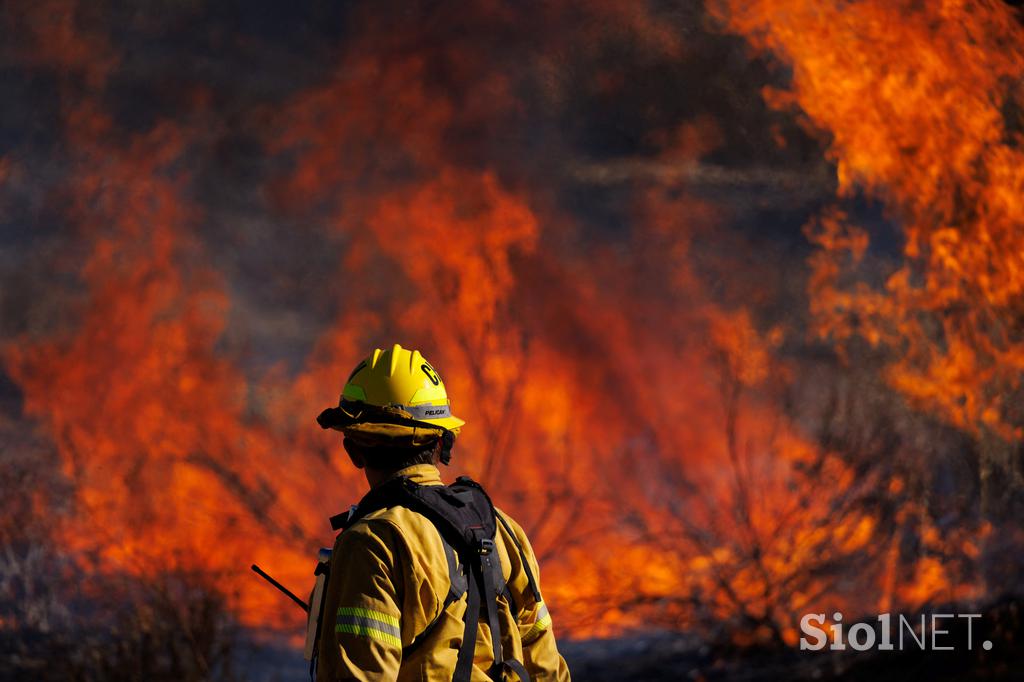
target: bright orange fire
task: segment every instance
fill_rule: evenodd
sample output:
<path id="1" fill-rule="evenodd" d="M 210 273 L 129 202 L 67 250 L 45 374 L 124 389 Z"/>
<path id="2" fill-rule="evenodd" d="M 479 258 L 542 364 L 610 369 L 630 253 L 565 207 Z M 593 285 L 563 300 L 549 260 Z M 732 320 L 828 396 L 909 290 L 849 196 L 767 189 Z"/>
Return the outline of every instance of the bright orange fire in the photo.
<path id="1" fill-rule="evenodd" d="M 265 189 L 283 214 L 322 209 L 344 249 L 337 266 L 337 313 L 295 375 L 280 368 L 255 376 L 220 345 L 232 310 L 232 298 L 197 237 L 201 210 L 190 195 L 189 152 L 203 131 L 185 121 L 119 140 L 91 99 L 64 112 L 75 170 L 67 184 L 83 260 L 60 273 L 82 283 L 61 327 L 23 338 L 4 350 L 5 367 L 24 393 L 25 411 L 46 427 L 77 490 L 75 514 L 60 529 L 72 549 L 98 553 L 101 569 L 140 573 L 177 565 L 208 571 L 235 602 L 244 623 L 296 628 L 300 614 L 245 570 L 255 560 L 299 591 L 308 586 L 315 548 L 333 541 L 325 518 L 359 499 L 365 486 L 341 453 L 338 435 L 321 433 L 312 418 L 337 397 L 349 369 L 369 348 L 396 341 L 422 350 L 441 369 L 457 412 L 469 422 L 458 442 L 454 472 L 477 476 L 525 527 L 542 559 L 544 585 L 561 633 L 611 636 L 633 627 L 729 624 L 743 641 L 794 641 L 800 612 L 820 604 L 854 613 L 974 595 L 974 585 L 941 556 L 978 554 L 967 529 L 941 536 L 899 474 L 860 471 L 831 448 L 820 445 L 785 407 L 783 395 L 798 369 L 780 348 L 795 330 L 765 323 L 756 308 L 720 304 L 691 262 L 692 240 L 725 228 L 714 208 L 673 181 L 640 190 L 619 241 L 595 243 L 540 182 L 505 173 L 452 134 L 452 123 L 481 127 L 516 110 L 512 84 L 479 68 L 474 50 L 422 45 L 473 86 L 455 95 L 438 86 L 425 55 L 368 32 L 330 82 L 297 95 L 273 119 L 276 137 L 266 147 L 291 165 Z M 776 106 L 798 105 L 816 126 L 830 131 L 843 194 L 864 191 L 883 198 L 906 230 L 905 262 L 880 289 L 840 287 L 848 256 L 860 261 L 871 242 L 837 209 L 818 220 L 810 285 L 818 332 L 840 341 L 859 333 L 875 344 L 903 349 L 887 370 L 894 386 L 965 428 L 990 428 L 1007 437 L 1019 435 L 1001 390 L 1024 366 L 1024 338 L 998 322 L 1017 309 L 1024 271 L 1019 233 L 1023 163 L 1000 112 L 1021 72 L 1019 28 L 996 4 L 845 3 L 778 2 L 735 3 L 729 25 L 793 62 L 793 90 L 768 94 Z M 686 166 L 708 153 L 715 126 L 706 120 L 663 143 L 662 161 Z M 644 13 L 609 4 L 606 15 L 650 36 L 645 48 L 685 59 L 680 46 Z M 881 489 L 901 504 L 889 518 L 869 501 Z M 923 537 L 923 551 L 907 554 L 899 541 L 909 528 Z M 64 45 L 105 55 L 109 50 L 67 38 Z M 555 49 L 545 45 L 532 68 L 543 68 Z"/>
<path id="2" fill-rule="evenodd" d="M 86 293 L 72 310 L 80 321 L 73 328 L 7 348 L 7 367 L 24 391 L 26 413 L 44 419 L 61 451 L 67 474 L 78 488 L 74 521 L 65 528 L 64 538 L 74 548 L 99 551 L 105 569 L 143 573 L 169 568 L 206 569 L 219 576 L 228 590 L 244 586 L 247 556 L 274 566 L 294 580 L 308 572 L 308 532 L 318 517 L 303 515 L 315 504 L 310 479 L 333 480 L 329 465 L 311 458 L 301 474 L 288 467 L 263 425 L 247 419 L 245 377 L 213 349 L 223 329 L 228 302 L 217 276 L 209 271 L 185 271 L 180 262 L 195 247 L 187 235 L 194 211 L 178 191 L 182 180 L 173 176 L 167 165 L 178 158 L 183 144 L 179 131 L 162 127 L 126 150 L 82 149 L 84 172 L 74 180 L 74 208 L 92 247 L 79 272 Z M 244 589 L 240 606 L 265 619 L 280 611 L 276 597 L 264 591 Z"/>
<path id="3" fill-rule="evenodd" d="M 830 134 L 829 155 L 836 164 L 841 197 L 863 192 L 880 198 L 904 230 L 903 259 L 878 287 L 847 286 L 846 274 L 863 259 L 869 235 L 836 210 L 824 216 L 809 234 L 822 249 L 814 258 L 811 291 L 820 334 L 843 342 L 855 334 L 895 351 L 888 373 L 890 382 L 912 400 L 965 429 L 994 432 L 1007 439 L 1021 438 L 1021 416 L 1007 397 L 1019 388 L 1024 362 L 1024 338 L 1017 324 L 1024 285 L 1024 244 L 1020 227 L 1024 221 L 1024 140 L 1012 117 L 1021 110 L 1021 80 L 1024 75 L 1024 30 L 1014 10 L 998 0 L 922 3 L 907 1 L 839 2 L 771 1 L 718 3 L 732 28 L 750 36 L 756 46 L 775 51 L 793 68 L 792 89 L 766 91 L 769 102 L 780 108 L 799 107 L 812 125 Z"/>

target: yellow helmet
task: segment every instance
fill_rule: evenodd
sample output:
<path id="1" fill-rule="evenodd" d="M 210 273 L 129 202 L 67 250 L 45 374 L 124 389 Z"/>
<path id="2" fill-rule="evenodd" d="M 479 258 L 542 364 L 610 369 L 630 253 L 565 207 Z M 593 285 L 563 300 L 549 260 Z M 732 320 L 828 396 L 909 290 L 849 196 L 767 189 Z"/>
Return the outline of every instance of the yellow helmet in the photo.
<path id="1" fill-rule="evenodd" d="M 444 384 L 435 370 L 418 350 L 409 350 L 396 343 L 390 350 L 376 349 L 352 371 L 343 390 L 342 401 L 360 402 L 377 407 L 397 407 L 409 413 L 415 420 L 439 426 L 449 430 L 461 427 L 465 422 L 451 414 L 450 402 Z"/>
<path id="2" fill-rule="evenodd" d="M 317 418 L 323 428 L 332 428 L 362 440 L 375 440 L 384 439 L 419 444 L 435 439 L 446 431 L 456 432 L 466 422 L 451 414 L 451 405 L 444 385 L 436 371 L 418 350 L 407 350 L 396 343 L 390 350 L 376 349 L 353 370 L 344 387 L 338 407 L 328 408 Z"/>

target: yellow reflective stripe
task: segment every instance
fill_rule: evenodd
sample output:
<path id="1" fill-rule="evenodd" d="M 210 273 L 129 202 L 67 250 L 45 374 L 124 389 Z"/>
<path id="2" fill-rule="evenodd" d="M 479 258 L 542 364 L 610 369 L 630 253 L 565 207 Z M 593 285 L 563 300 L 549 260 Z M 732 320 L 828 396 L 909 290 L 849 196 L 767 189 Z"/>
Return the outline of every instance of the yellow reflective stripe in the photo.
<path id="1" fill-rule="evenodd" d="M 537 621 L 522 639 L 525 641 L 531 641 L 542 633 L 551 625 L 552 621 L 550 615 L 547 615 Z"/>
<path id="2" fill-rule="evenodd" d="M 380 630 L 366 626 L 346 624 L 339 624 L 334 627 L 335 633 L 345 633 L 351 635 L 359 635 L 370 638 L 387 645 L 397 648 L 401 648 L 401 640 L 394 636 Z"/>
<path id="3" fill-rule="evenodd" d="M 392 635 L 368 626 L 351 624 L 337 624 L 335 628 L 336 633 L 344 633 L 365 636 L 380 642 L 398 648 L 402 647 L 400 639 Z"/>
<path id="4" fill-rule="evenodd" d="M 527 633 L 521 637 L 524 644 L 528 644 L 538 637 L 552 625 L 552 619 L 545 604 L 541 602 L 537 613 L 538 619 Z"/>
<path id="5" fill-rule="evenodd" d="M 354 616 L 378 620 L 394 627 L 400 627 L 400 622 L 398 618 L 392 615 L 360 607 L 338 607 L 337 616 Z"/>
<path id="6" fill-rule="evenodd" d="M 393 647 L 401 648 L 399 619 L 392 615 L 370 609 L 358 607 L 338 607 L 335 632 L 364 636 Z"/>

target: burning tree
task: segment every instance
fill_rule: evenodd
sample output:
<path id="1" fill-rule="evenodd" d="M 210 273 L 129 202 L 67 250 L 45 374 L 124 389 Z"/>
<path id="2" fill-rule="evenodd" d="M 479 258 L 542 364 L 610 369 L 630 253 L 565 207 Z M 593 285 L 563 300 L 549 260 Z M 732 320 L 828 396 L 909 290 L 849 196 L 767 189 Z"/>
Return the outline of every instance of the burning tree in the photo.
<path id="1" fill-rule="evenodd" d="M 936 415 L 973 436 L 982 516 L 1000 526 L 989 542 L 989 579 L 1001 589 L 1018 584 L 1021 551 L 1018 520 L 1024 491 L 1019 444 L 1024 433 L 1020 403 L 1024 338 L 1021 334 L 1022 243 L 1020 226 L 1024 223 L 1020 84 L 1024 66 L 1019 15 L 1003 3 L 837 3 L 768 2 L 729 7 L 729 25 L 752 36 L 756 45 L 776 52 L 794 66 L 791 88 L 766 93 L 774 107 L 800 107 L 810 126 L 830 133 L 829 154 L 837 165 L 841 200 L 863 193 L 883 199 L 890 218 L 903 229 L 898 255 L 885 262 L 886 238 L 856 225 L 842 208 L 829 209 L 808 227 L 808 236 L 820 249 L 811 259 L 810 296 L 816 333 L 846 349 L 860 338 L 885 357 L 884 376 L 912 405 Z"/>
<path id="2" fill-rule="evenodd" d="M 997 520 L 1016 515 L 1023 483 L 1017 444 L 1024 433 L 1019 409 L 1024 339 L 1021 334 L 1022 248 L 1019 229 L 1024 221 L 1020 85 L 1024 64 L 1020 18 L 1003 2 L 923 4 L 911 3 L 843 3 L 763 2 L 730 7 L 729 25 L 752 36 L 756 45 L 776 51 L 793 66 L 792 87 L 765 95 L 775 107 L 799 107 L 810 124 L 831 134 L 829 154 L 837 165 L 840 197 L 849 198 L 862 191 L 883 200 L 890 216 L 904 230 L 899 259 L 879 269 L 868 255 L 870 232 L 853 224 L 842 209 L 831 210 L 809 227 L 809 238 L 821 248 L 811 261 L 810 295 L 818 334 L 844 346 L 855 336 L 891 353 L 885 371 L 888 381 L 914 404 L 934 412 L 977 437 L 984 514 Z"/>
<path id="3" fill-rule="evenodd" d="M 186 626 L 161 657 L 197 661 L 189 675 L 210 675 L 230 657 L 196 642 L 241 625 L 299 630 L 299 618 L 243 571 L 255 559 L 296 589 L 307 582 L 314 548 L 330 542 L 325 518 L 360 498 L 363 483 L 312 418 L 337 395 L 355 357 L 393 340 L 430 350 L 467 425 L 458 442 L 455 467 L 482 480 L 526 527 L 543 561 L 545 589 L 561 633 L 614 636 L 653 625 L 744 643 L 793 643 L 800 612 L 824 605 L 850 614 L 978 597 L 977 558 L 1011 524 L 1020 488 L 1021 254 L 1020 24 L 1002 4 L 772 1 L 710 4 L 728 27 L 791 64 L 791 81 L 746 54 L 743 40 L 710 28 L 701 2 L 484 3 L 471 9 L 427 2 L 400 13 L 354 7 L 350 35 L 281 61 L 280 80 L 234 91 L 201 64 L 147 116 L 132 109 L 152 85 L 146 46 L 121 44 L 103 12 L 60 1 L 10 17 L 17 68 L 53 81 L 61 164 L 46 197 L 59 225 L 24 278 L 39 295 L 4 304 L 3 371 L 11 381 L 12 420 L 34 429 L 9 484 L 61 494 L 23 494 L 5 526 L 4 548 L 43 547 L 99 586 L 112 586 L 146 622 L 130 646 L 149 647 L 156 613 Z M 15 153 L 0 163 L 0 183 L 19 188 L 31 166 Z M 882 227 L 857 227 L 863 199 L 878 198 L 887 209 Z M 164 31 L 132 14 L 127 37 L 147 45 Z M 239 41 L 245 62 L 275 50 L 262 34 Z M 824 191 L 831 206 L 809 222 L 810 256 L 799 228 Z M 208 18 L 198 6 L 175 8 L 181 21 Z M 19 559 L 4 565 L 5 589 L 17 583 Z M 48 523 L 22 525 L 27 508 Z M 303 79 L 289 70 L 309 58 Z"/>

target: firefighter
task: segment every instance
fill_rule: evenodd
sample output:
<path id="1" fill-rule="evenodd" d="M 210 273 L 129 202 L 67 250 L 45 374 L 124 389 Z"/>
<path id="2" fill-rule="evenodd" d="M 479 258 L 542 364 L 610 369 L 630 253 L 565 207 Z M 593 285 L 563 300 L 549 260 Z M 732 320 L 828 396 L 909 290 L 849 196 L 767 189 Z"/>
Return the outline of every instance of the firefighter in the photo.
<path id="1" fill-rule="evenodd" d="M 452 414 L 446 389 L 436 370 L 419 352 L 396 345 L 387 350 L 378 349 L 356 366 L 344 387 L 339 406 L 324 410 L 317 422 L 344 434 L 343 444 L 353 464 L 364 471 L 370 490 L 358 506 L 331 521 L 341 529 L 331 554 L 314 659 L 317 680 L 569 680 L 569 671 L 557 648 L 550 615 L 540 591 L 538 562 L 521 527 L 510 516 L 494 508 L 483 488 L 465 477 L 446 487 L 436 465 L 449 462 L 455 437 L 465 422 Z"/>

